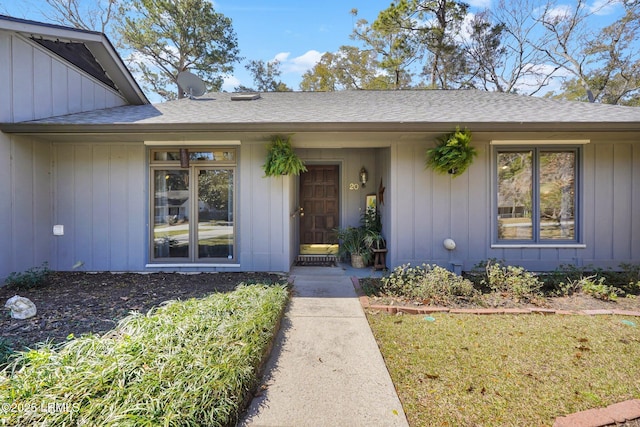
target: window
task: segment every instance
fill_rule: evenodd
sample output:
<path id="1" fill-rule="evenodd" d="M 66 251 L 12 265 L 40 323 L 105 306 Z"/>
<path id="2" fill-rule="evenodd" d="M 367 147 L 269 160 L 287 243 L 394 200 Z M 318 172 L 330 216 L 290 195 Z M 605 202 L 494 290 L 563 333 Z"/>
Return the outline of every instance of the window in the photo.
<path id="1" fill-rule="evenodd" d="M 498 243 L 529 243 L 536 244 L 577 243 L 579 239 L 577 207 L 578 170 L 579 150 L 575 148 L 541 147 L 533 148 L 501 148 L 496 150 L 495 172 L 497 193 L 496 198 L 496 237 Z"/>
<path id="2" fill-rule="evenodd" d="M 153 150 L 151 154 L 151 237 L 151 259 L 155 262 L 211 263 L 232 262 L 236 259 L 236 232 L 234 219 L 235 173 L 235 149 L 220 149 L 210 150 L 199 148 L 189 152 L 189 165 L 183 168 L 180 164 L 179 149 Z"/>

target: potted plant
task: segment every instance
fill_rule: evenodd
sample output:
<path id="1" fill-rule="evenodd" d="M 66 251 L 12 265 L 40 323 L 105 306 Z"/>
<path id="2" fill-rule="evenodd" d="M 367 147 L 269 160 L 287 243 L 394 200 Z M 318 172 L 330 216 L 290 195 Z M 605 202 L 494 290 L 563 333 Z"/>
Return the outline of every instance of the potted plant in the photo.
<path id="1" fill-rule="evenodd" d="M 275 136 L 272 137 L 268 150 L 266 161 L 263 167 L 266 176 L 297 175 L 301 172 L 306 172 L 307 170 L 302 161 L 296 154 L 291 145 L 289 137 Z"/>
<path id="2" fill-rule="evenodd" d="M 361 224 L 366 233 L 365 239 L 368 245 L 371 250 L 378 249 L 385 249 L 386 245 L 386 242 L 382 235 L 382 226 L 380 214 L 376 208 L 371 207 L 367 207 L 361 218 Z"/>
<path id="3" fill-rule="evenodd" d="M 426 166 L 433 168 L 436 172 L 445 174 L 447 173 L 456 177 L 460 175 L 469 167 L 477 153 L 474 147 L 470 146 L 471 140 L 471 132 L 467 129 L 461 130 L 459 125 L 454 132 L 441 136 L 438 140 L 437 146 L 431 149 L 427 150 L 427 157 Z"/>
<path id="4" fill-rule="evenodd" d="M 342 259 L 349 255 L 351 260 L 351 265 L 355 268 L 364 268 L 371 260 L 371 251 L 367 239 L 367 230 L 363 227 L 354 227 L 350 226 L 345 228 L 340 228 L 336 230 L 337 237 L 340 241 L 339 250 L 338 254 Z"/>

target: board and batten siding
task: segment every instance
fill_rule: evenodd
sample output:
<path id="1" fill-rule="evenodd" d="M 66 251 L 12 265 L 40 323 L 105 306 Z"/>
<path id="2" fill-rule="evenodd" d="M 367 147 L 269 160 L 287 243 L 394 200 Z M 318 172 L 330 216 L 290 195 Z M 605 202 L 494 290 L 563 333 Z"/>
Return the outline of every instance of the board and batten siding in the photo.
<path id="1" fill-rule="evenodd" d="M 51 227 L 50 213 L 51 207 L 51 144 L 25 137 L 13 137 L 0 133 L 0 206 L 0 214 L 3 226 L 3 241 L 0 247 L 0 283 L 12 272 L 20 272 L 33 267 L 41 267 L 45 262 L 50 263 Z"/>
<path id="2" fill-rule="evenodd" d="M 291 176 L 265 178 L 262 166 L 266 157 L 267 143 L 247 143 L 243 142 L 240 148 L 238 193 L 236 211 L 239 237 L 238 241 L 240 254 L 240 271 L 289 271 L 291 257 L 290 234 L 292 229 L 290 224 L 291 198 L 291 192 L 295 177 Z"/>
<path id="3" fill-rule="evenodd" d="M 483 258 L 486 253 L 481 246 L 470 244 L 475 241 L 487 242 L 490 237 L 488 226 L 489 199 L 488 194 L 489 180 L 486 169 L 479 165 L 484 164 L 487 156 L 485 147 L 478 147 L 478 156 L 470 169 L 464 174 L 454 179 L 444 175 L 437 174 L 425 168 L 425 152 L 431 146 L 428 142 L 420 143 L 401 143 L 394 144 L 391 148 L 391 184 L 385 194 L 392 218 L 390 238 L 388 243 L 390 264 L 395 266 L 407 263 L 418 265 L 425 263 L 448 266 L 453 262 L 463 262 L 470 259 Z M 455 252 L 450 252 L 445 249 L 442 243 L 447 237 L 456 240 L 457 247 Z"/>
<path id="4" fill-rule="evenodd" d="M 81 264 L 81 270 L 94 271 L 144 271 L 148 249 L 147 222 L 148 204 L 146 150 L 142 143 L 121 144 L 117 143 L 86 144 L 80 143 L 61 143 L 53 145 L 54 182 L 53 189 L 53 224 L 64 225 L 64 236 L 53 236 L 54 246 L 52 268 L 56 270 L 70 270 Z"/>
<path id="5" fill-rule="evenodd" d="M 25 38 L 5 31 L 0 31 L 0 64 L 0 122 L 18 122 L 126 105 L 127 101 L 115 91 L 59 57 Z"/>
<path id="6" fill-rule="evenodd" d="M 552 270 L 563 264 L 616 268 L 621 263 L 640 263 L 640 142 L 614 142 L 610 140 L 596 140 L 584 145 L 582 152 L 582 183 L 578 202 L 582 212 L 582 228 L 584 248 L 492 248 L 492 180 L 491 161 L 492 151 L 488 141 L 477 138 L 474 145 L 478 148 L 478 156 L 466 173 L 454 179 L 424 168 L 425 151 L 432 146 L 427 143 L 394 143 L 391 148 L 391 184 L 385 195 L 391 202 L 391 230 L 389 242 L 389 260 L 391 265 L 431 263 L 449 267 L 454 263 L 460 263 L 463 270 L 468 270 L 481 261 L 494 258 L 533 270 Z M 442 246 L 445 238 L 453 238 L 457 245 L 456 250 L 449 252 Z"/>

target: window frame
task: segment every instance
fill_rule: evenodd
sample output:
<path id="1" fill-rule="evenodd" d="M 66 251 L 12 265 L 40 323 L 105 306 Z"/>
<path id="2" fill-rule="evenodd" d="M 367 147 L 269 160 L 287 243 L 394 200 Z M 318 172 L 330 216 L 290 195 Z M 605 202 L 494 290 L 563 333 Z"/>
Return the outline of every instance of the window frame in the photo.
<path id="1" fill-rule="evenodd" d="M 491 227 L 492 243 L 490 248 L 585 248 L 586 246 L 583 241 L 583 154 L 582 144 L 590 141 L 569 141 L 574 143 L 561 144 L 556 141 L 551 145 L 542 141 L 537 144 L 530 144 L 530 140 L 525 144 L 492 142 L 493 148 L 491 159 Z M 575 156 L 575 186 L 574 205 L 574 239 L 543 239 L 540 235 L 540 158 L 542 153 L 551 153 L 553 152 L 573 152 Z M 507 152 L 532 152 L 532 239 L 499 239 L 498 197 L 499 179 L 497 167 L 499 154 Z"/>
<path id="2" fill-rule="evenodd" d="M 199 145 L 195 146 L 166 146 L 150 148 L 148 152 L 149 159 L 148 168 L 149 185 L 148 216 L 148 267 L 239 267 L 237 208 L 238 202 L 238 156 L 239 150 L 235 146 L 223 147 L 216 145 L 206 146 Z M 168 169 L 188 171 L 190 212 L 197 212 L 198 189 L 197 180 L 198 170 L 233 170 L 233 182 L 232 186 L 233 202 L 231 213 L 233 220 L 233 253 L 232 258 L 208 258 L 199 256 L 197 219 L 195 223 L 189 223 L 189 255 L 185 257 L 155 257 L 155 217 L 156 213 L 155 198 L 155 171 Z M 182 147 L 188 149 L 189 153 L 210 151 L 214 152 L 227 151 L 233 153 L 230 159 L 190 159 L 189 167 L 181 168 L 180 159 L 156 160 L 156 153 L 179 151 Z M 197 214 L 193 217 L 197 218 Z"/>

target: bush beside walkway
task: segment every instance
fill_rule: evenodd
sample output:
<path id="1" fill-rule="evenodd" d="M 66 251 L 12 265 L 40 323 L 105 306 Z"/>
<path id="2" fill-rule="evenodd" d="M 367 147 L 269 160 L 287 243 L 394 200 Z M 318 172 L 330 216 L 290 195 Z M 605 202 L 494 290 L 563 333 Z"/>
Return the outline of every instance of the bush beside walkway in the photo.
<path id="1" fill-rule="evenodd" d="M 71 340 L 58 349 L 48 346 L 22 353 L 0 376 L 0 398 L 2 423 L 10 425 L 33 425 L 41 423 L 52 425 L 195 425 L 222 426 L 232 424 L 256 384 L 258 372 L 267 353 L 288 298 L 286 286 L 251 285 L 238 287 L 234 292 L 179 302 L 170 302 L 145 314 L 132 314 L 121 321 L 115 329 L 103 336 L 85 336 Z"/>

